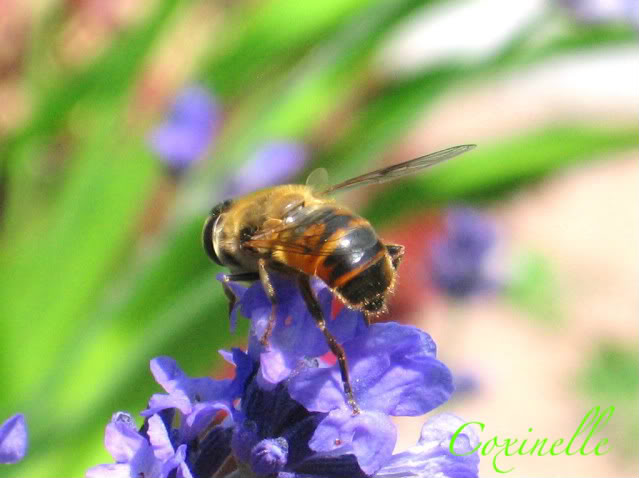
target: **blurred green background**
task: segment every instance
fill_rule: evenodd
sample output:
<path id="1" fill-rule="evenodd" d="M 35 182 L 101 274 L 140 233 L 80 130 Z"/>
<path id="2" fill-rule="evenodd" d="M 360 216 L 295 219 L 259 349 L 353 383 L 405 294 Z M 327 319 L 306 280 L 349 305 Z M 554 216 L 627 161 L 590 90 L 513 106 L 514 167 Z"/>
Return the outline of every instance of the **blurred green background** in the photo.
<path id="1" fill-rule="evenodd" d="M 289 179 L 301 182 L 314 167 L 325 167 L 334 181 L 456 144 L 478 143 L 477 150 L 423 175 L 343 198 L 390 238 L 413 238 L 401 273 L 404 284 L 420 283 L 420 240 L 430 234 L 430 224 L 449 203 L 478 207 L 498 224 L 508 246 L 502 252 L 509 285 L 495 297 L 451 304 L 426 285 L 398 291 L 394 318 L 417 323 L 435 336 L 444 361 L 477 367 L 478 390 L 453 402 L 450 408 L 467 419 L 495 423 L 509 413 L 495 404 L 500 396 L 529 424 L 503 429 L 500 436 L 523 436 L 528 426 L 569 437 L 585 412 L 596 405 L 617 407 L 609 429 L 612 452 L 604 457 L 517 461 L 512 477 L 568 470 L 581 476 L 636 476 L 637 418 L 637 282 L 622 266 L 636 263 L 636 203 L 635 185 L 627 186 L 637 150 L 637 18 L 620 10 L 596 12 L 596 2 L 367 0 L 294 1 L 132 0 L 1 1 L 0 10 L 0 422 L 14 412 L 25 412 L 30 433 L 30 452 L 21 464 L 0 469 L 2 476 L 82 476 L 86 467 L 111 461 L 102 444 L 104 428 L 114 410 L 143 410 L 150 395 L 158 390 L 147 368 L 151 357 L 171 354 L 190 375 L 215 373 L 220 363 L 216 350 L 245 341 L 245 325 L 234 337 L 229 333 L 224 295 L 213 277 L 222 270 L 208 260 L 199 244 L 202 222 L 239 166 L 246 165 L 260 148 L 276 140 L 304 146 L 309 154 L 304 169 Z M 221 106 L 221 129 L 198 162 L 177 173 L 149 147 L 149 133 L 162 122 L 179 90 L 193 84 L 205 87 Z M 526 367 L 546 345 L 548 363 L 538 361 L 538 395 L 519 398 L 511 392 L 536 379 Z M 514 337 L 539 339 L 494 355 L 500 344 L 513 344 Z M 572 417 L 526 413 L 543 408 L 575 412 Z M 464 343 L 480 341 L 481 330 L 494 340 L 475 351 Z M 574 307 L 592 296 L 602 299 L 597 310 Z M 508 362 L 514 379 L 500 382 L 499 370 Z M 584 252 L 572 262 L 560 260 L 576 249 Z M 481 476 L 495 475 L 486 458 Z M 406 424 L 407 444 L 416 438 Z M 545 373 L 563 367 L 561 377 Z"/>

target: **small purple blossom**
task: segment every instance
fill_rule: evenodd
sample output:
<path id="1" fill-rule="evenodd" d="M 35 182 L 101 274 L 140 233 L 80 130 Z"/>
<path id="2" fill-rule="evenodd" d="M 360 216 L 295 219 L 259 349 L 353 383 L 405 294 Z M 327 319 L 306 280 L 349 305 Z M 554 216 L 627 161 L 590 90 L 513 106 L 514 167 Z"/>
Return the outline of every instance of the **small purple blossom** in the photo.
<path id="1" fill-rule="evenodd" d="M 28 437 L 26 424 L 24 415 L 19 413 L 12 416 L 0 425 L 0 464 L 13 464 L 22 460 L 26 454 L 28 446 Z"/>
<path id="2" fill-rule="evenodd" d="M 565 7 L 580 21 L 587 23 L 602 23 L 621 22 L 631 24 L 636 28 L 639 27 L 639 3 L 635 0 L 559 0 L 560 4 Z"/>
<path id="3" fill-rule="evenodd" d="M 453 390 L 451 374 L 444 364 L 436 359 L 436 346 L 428 334 L 414 327 L 389 322 L 365 327 L 361 314 L 345 308 L 331 319 L 332 292 L 320 281 L 314 281 L 313 288 L 332 332 L 343 345 L 347 355 L 353 388 L 361 412 L 354 414 L 345 398 L 338 366 L 326 363 L 322 357 L 329 349 L 305 307 L 300 293 L 289 279 L 273 276 L 278 302 L 276 321 L 268 348 L 259 343 L 272 309 L 259 283 L 247 288 L 231 283 L 238 300 L 234 313 L 251 319 L 251 336 L 247 353 L 237 349 L 221 354 L 237 367 L 235 378 L 227 380 L 188 377 L 172 358 L 160 357 L 151 362 L 152 373 L 167 394 L 154 394 L 143 414 L 147 419 L 138 432 L 127 414 L 117 414 L 107 428 L 105 444 L 117 463 L 92 468 L 86 476 L 226 477 L 249 476 L 253 478 L 316 478 L 477 477 L 478 456 L 472 450 L 476 443 L 474 432 L 468 427 L 456 437 L 454 454 L 450 450 L 451 437 L 464 422 L 449 414 L 432 417 L 426 422 L 417 445 L 402 453 L 392 455 L 396 440 L 396 430 L 389 417 L 423 415 L 449 399 Z M 220 418 L 219 411 L 226 412 L 226 418 Z"/>
<path id="4" fill-rule="evenodd" d="M 281 141 L 267 144 L 258 149 L 248 161 L 236 171 L 228 181 L 224 193 L 224 197 L 231 197 L 243 195 L 269 186 L 277 185 L 289 180 L 304 168 L 307 158 L 307 150 L 300 144 L 291 142 Z"/>
<path id="5" fill-rule="evenodd" d="M 213 96 L 205 88 L 198 86 L 191 86 L 181 91 L 176 98 L 165 121 L 152 131 L 149 140 L 151 148 L 173 171 L 180 172 L 202 157 L 217 133 L 221 124 L 221 108 Z"/>
<path id="6" fill-rule="evenodd" d="M 186 445 L 182 444 L 174 450 L 166 424 L 159 415 L 152 415 L 145 424 L 144 431 L 137 432 L 132 416 L 118 411 L 107 426 L 105 436 L 105 447 L 117 463 L 94 466 L 86 472 L 86 478 L 145 477 L 167 478 L 171 472 L 176 471 L 175 477 L 186 478 L 191 478 L 192 474 L 185 462 L 186 456 Z"/>
<path id="7" fill-rule="evenodd" d="M 497 241 L 496 229 L 492 223 L 473 209 L 454 209 L 446 215 L 444 236 L 432 244 L 430 262 L 430 277 L 437 288 L 449 296 L 455 298 L 464 298 L 496 287 L 496 282 L 490 275 L 489 269 L 491 256 Z"/>
<path id="8" fill-rule="evenodd" d="M 169 394 L 154 394 L 149 401 L 148 408 L 141 413 L 142 416 L 149 417 L 155 414 L 168 409 L 177 409 L 182 414 L 183 418 L 181 422 L 180 435 L 181 440 L 186 442 L 192 439 L 215 418 L 220 411 L 229 411 L 233 397 L 232 381 L 228 380 L 217 381 L 208 377 L 196 378 L 188 378 L 171 357 L 159 357 L 151 360 L 151 370 L 156 380 Z"/>

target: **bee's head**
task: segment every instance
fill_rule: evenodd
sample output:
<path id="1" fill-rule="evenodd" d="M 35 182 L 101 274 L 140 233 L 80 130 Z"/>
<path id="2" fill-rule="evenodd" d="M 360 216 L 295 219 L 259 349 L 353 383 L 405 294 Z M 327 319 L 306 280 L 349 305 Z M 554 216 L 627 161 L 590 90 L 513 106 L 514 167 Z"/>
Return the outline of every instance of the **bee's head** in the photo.
<path id="1" fill-rule="evenodd" d="M 230 208 L 232 201 L 230 200 L 226 200 L 214 206 L 205 222 L 202 234 L 203 246 L 209 258 L 219 265 L 223 265 L 216 252 L 214 241 L 215 241 L 214 234 L 215 229 L 219 216 Z"/>

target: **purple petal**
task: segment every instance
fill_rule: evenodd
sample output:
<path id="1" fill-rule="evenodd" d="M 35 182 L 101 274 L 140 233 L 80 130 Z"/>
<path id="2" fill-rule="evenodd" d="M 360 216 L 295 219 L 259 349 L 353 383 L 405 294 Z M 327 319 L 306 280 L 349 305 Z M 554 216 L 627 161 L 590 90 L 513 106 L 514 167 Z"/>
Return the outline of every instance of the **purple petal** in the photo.
<path id="1" fill-rule="evenodd" d="M 204 403 L 199 403 L 194 406 L 191 413 L 185 416 L 181 430 L 182 438 L 185 441 L 189 441 L 197 436 L 208 426 L 209 426 L 218 413 L 223 410 L 230 412 L 230 408 L 226 404 L 219 402 L 202 402 Z"/>
<path id="2" fill-rule="evenodd" d="M 173 455 L 165 462 L 162 469 L 165 476 L 169 476 L 170 472 L 177 468 L 177 473 L 175 474 L 184 478 L 193 478 L 188 467 L 185 462 L 187 452 L 187 448 L 186 444 L 181 444 Z"/>
<path id="3" fill-rule="evenodd" d="M 165 462 L 174 456 L 175 452 L 167 431 L 166 427 L 159 415 L 154 415 L 148 419 L 148 429 L 147 433 L 149 438 L 149 441 L 152 447 L 153 453 L 158 460 Z"/>
<path id="4" fill-rule="evenodd" d="M 396 431 L 395 427 L 388 417 L 382 413 L 364 411 L 354 416 L 350 410 L 339 409 L 331 412 L 319 425 L 309 443 L 311 449 L 320 453 L 341 454 L 351 453 L 355 455 L 360 467 L 364 473 L 372 475 L 391 457 L 396 441 Z"/>
<path id="5" fill-rule="evenodd" d="M 150 416 L 166 408 L 177 408 L 185 415 L 191 413 L 193 406 L 197 403 L 210 401 L 217 402 L 230 401 L 229 393 L 231 380 L 214 380 L 208 377 L 190 378 L 182 371 L 175 360 L 169 357 L 159 357 L 151 360 L 151 370 L 157 382 L 167 391 L 170 395 L 155 394 L 151 397 L 148 408 L 140 414 L 144 416 Z"/>
<path id="6" fill-rule="evenodd" d="M 472 426 L 465 426 L 460 434 L 456 437 L 454 445 L 455 454 L 450 453 L 450 445 L 451 439 L 457 430 L 466 423 L 455 415 L 444 413 L 430 418 L 424 425 L 417 445 L 401 453 L 394 455 L 377 474 L 375 478 L 393 478 L 399 476 L 413 476 L 417 478 L 430 478 L 434 476 L 440 476 L 444 478 L 476 478 L 478 474 L 479 455 L 471 452 L 479 443 L 479 438 Z"/>
<path id="7" fill-rule="evenodd" d="M 260 382 L 263 385 L 268 388 L 286 379 L 291 373 L 294 365 L 288 362 L 281 350 L 269 350 L 260 354 L 260 377 L 266 383 Z"/>
<path id="8" fill-rule="evenodd" d="M 229 397 L 231 401 L 242 396 L 248 379 L 253 374 L 254 368 L 254 363 L 250 356 L 238 348 L 233 348 L 231 352 L 221 351 L 220 352 L 225 359 L 236 367 L 235 372 L 235 376 L 229 386 Z"/>
<path id="9" fill-rule="evenodd" d="M 383 411 L 391 415 L 408 416 L 422 415 L 442 404 L 449 399 L 453 391 L 452 376 L 447 367 L 435 357 L 435 345 L 430 336 L 418 328 L 391 323 L 375 324 L 368 329 L 368 334 L 345 345 L 347 354 L 354 364 L 351 371 L 355 381 L 354 389 L 357 398 L 363 408 Z M 380 359 L 389 358 L 386 363 Z"/>
<path id="10" fill-rule="evenodd" d="M 23 459 L 26 453 L 28 446 L 28 440 L 26 422 L 23 414 L 15 414 L 4 422 L 0 427 L 0 463 L 7 464 L 11 464 L 16 463 Z"/>
<path id="11" fill-rule="evenodd" d="M 106 426 L 105 441 L 105 446 L 116 462 L 129 465 L 131 476 L 156 476 L 163 478 L 160 472 L 161 463 L 156 459 L 151 446 L 143 436 L 139 434 L 135 428 L 135 424 L 129 414 L 119 412 L 113 415 L 112 421 Z"/>
<path id="12" fill-rule="evenodd" d="M 104 464 L 91 467 L 85 474 L 85 478 L 131 478 L 132 474 L 131 467 L 127 464 Z"/>
<path id="13" fill-rule="evenodd" d="M 155 394 L 149 399 L 148 408 L 140 413 L 143 417 L 149 417 L 164 410 L 171 408 L 175 408 L 179 410 L 184 414 L 190 413 L 192 408 L 191 402 L 188 396 L 180 392 L 175 392 L 171 395 L 159 394 Z"/>
<path id="14" fill-rule="evenodd" d="M 152 373 L 157 383 L 163 387 L 167 393 L 172 393 L 179 389 L 184 388 L 184 383 L 189 379 L 181 369 L 177 363 L 173 358 L 166 356 L 161 356 L 151 360 L 150 367 Z"/>
<path id="15" fill-rule="evenodd" d="M 429 335 L 414 327 L 392 323 L 374 324 L 363 333 L 344 345 L 348 360 L 355 397 L 361 409 L 369 411 L 378 411 L 393 415 L 421 415 L 431 410 L 447 400 L 453 392 L 452 377 L 446 366 L 435 358 L 435 345 Z M 311 411 L 328 412 L 336 408 L 347 409 L 339 368 L 337 364 L 329 368 L 305 368 L 290 380 L 289 389 L 291 396 Z"/>
<path id="16" fill-rule="evenodd" d="M 303 405 L 308 411 L 322 412 L 326 413 L 336 409 L 348 407 L 344 393 L 340 373 L 335 374 L 334 367 L 311 368 L 307 367 L 294 376 L 289 383 L 289 392 L 292 398 Z"/>
<path id="17" fill-rule="evenodd" d="M 137 454 L 151 452 L 150 447 L 146 439 L 138 433 L 134 422 L 129 414 L 122 412 L 118 412 L 113 415 L 111 422 L 107 425 L 105 435 L 105 447 L 117 463 L 129 463 Z"/>

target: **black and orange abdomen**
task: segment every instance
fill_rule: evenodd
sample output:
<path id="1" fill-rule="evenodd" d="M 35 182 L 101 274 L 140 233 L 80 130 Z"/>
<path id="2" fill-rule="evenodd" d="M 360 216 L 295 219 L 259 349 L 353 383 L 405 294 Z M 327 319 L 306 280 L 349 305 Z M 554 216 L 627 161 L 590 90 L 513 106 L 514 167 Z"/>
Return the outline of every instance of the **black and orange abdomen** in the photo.
<path id="1" fill-rule="evenodd" d="M 308 225 L 301 225 L 290 239 L 305 248 L 306 252 L 286 251 L 286 264 L 310 275 L 319 277 L 333 290 L 339 295 L 348 306 L 371 313 L 381 312 L 384 308 L 386 296 L 392 289 L 394 281 L 394 270 L 388 251 L 367 221 L 345 209 L 334 207 L 324 207 L 309 213 Z"/>

